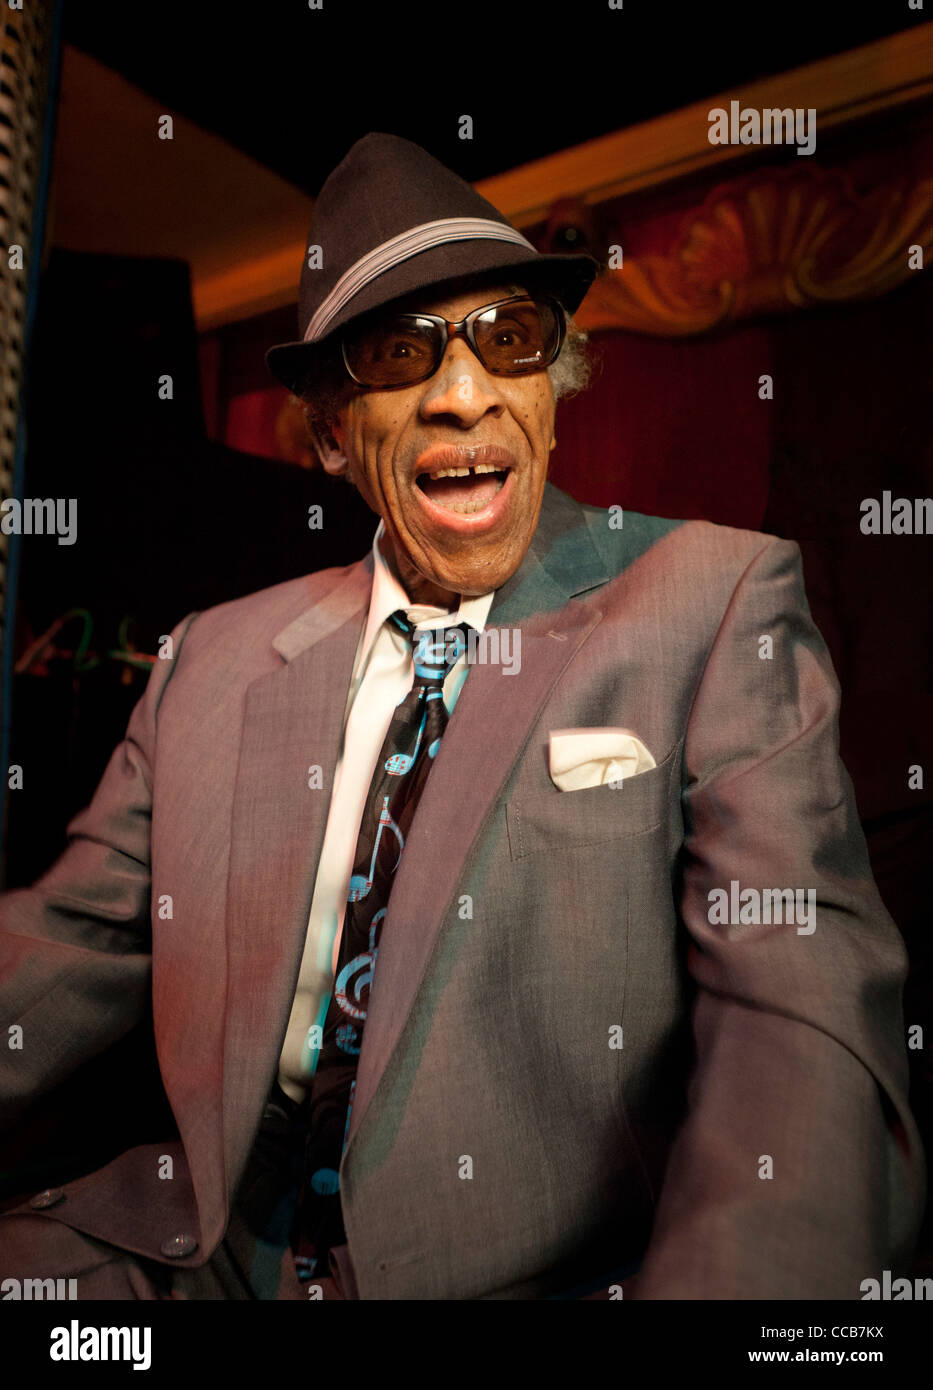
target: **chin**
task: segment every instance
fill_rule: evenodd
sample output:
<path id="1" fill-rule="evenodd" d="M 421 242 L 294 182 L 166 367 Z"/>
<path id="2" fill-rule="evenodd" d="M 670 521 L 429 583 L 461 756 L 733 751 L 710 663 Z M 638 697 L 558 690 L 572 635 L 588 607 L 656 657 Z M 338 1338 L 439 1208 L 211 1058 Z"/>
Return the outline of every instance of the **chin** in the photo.
<path id="1" fill-rule="evenodd" d="M 459 580 L 451 579 L 446 586 L 460 594 L 469 597 L 477 597 L 499 588 L 510 576 L 513 570 L 480 573 L 465 573 L 460 576 Z"/>

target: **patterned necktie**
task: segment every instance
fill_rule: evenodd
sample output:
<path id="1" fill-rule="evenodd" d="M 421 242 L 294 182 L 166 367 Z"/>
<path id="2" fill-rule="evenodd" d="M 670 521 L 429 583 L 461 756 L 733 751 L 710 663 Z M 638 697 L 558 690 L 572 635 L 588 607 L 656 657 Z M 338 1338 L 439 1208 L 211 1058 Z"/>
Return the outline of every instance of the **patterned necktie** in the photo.
<path id="1" fill-rule="evenodd" d="M 442 692 L 444 680 L 467 645 L 468 624 L 460 624 L 418 634 L 402 609 L 389 618 L 413 645 L 414 686 L 396 708 L 376 765 L 360 828 L 339 949 L 336 972 L 308 1104 L 308 1127 L 302 1183 L 291 1239 L 298 1278 L 304 1282 L 327 1275 L 329 1249 L 346 1242 L 340 1201 L 339 1168 L 348 1133 L 357 1067 L 381 931 L 396 870 L 417 805 L 448 720 Z"/>

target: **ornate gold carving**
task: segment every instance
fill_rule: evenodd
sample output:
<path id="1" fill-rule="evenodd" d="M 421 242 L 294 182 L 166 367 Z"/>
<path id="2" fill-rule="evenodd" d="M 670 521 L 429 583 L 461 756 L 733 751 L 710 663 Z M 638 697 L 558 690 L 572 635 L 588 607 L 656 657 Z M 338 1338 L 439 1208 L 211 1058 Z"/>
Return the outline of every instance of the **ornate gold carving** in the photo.
<path id="1" fill-rule="evenodd" d="M 575 318 L 586 329 L 620 328 L 662 337 L 697 335 L 727 322 L 819 304 L 877 297 L 918 272 L 909 265 L 909 247 L 920 245 L 926 258 L 933 250 L 933 178 L 886 185 L 861 198 L 854 194 L 844 173 L 811 168 L 758 174 L 714 188 L 699 209 L 689 212 L 669 253 L 626 258 L 621 268 L 600 275 Z"/>

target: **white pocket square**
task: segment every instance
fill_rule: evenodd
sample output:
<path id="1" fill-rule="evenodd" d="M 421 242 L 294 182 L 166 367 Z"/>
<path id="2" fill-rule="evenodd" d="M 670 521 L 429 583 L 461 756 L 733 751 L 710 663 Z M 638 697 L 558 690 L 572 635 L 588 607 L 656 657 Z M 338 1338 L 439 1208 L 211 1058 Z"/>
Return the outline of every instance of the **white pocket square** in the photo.
<path id="1" fill-rule="evenodd" d="M 656 766 L 655 759 L 641 740 L 626 728 L 601 728 L 569 729 L 551 731 L 549 738 L 549 770 L 552 781 L 561 791 L 573 791 L 627 779 Z"/>

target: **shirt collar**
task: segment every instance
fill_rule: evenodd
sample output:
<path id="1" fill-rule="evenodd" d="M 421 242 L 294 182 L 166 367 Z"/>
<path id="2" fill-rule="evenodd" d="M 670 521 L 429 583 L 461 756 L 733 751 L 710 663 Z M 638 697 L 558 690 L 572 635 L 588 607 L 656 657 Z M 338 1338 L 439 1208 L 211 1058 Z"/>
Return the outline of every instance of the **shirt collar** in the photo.
<path id="1" fill-rule="evenodd" d="M 408 595 L 385 561 L 378 544 L 385 531 L 381 518 L 374 537 L 372 548 L 374 562 L 371 601 L 360 654 L 361 662 L 366 663 L 380 629 L 393 612 L 401 608 L 413 623 L 428 626 L 441 626 L 445 624 L 467 623 L 478 632 L 483 631 L 494 596 L 494 590 L 479 596 L 462 596 L 456 612 L 422 604 L 413 605 Z"/>

